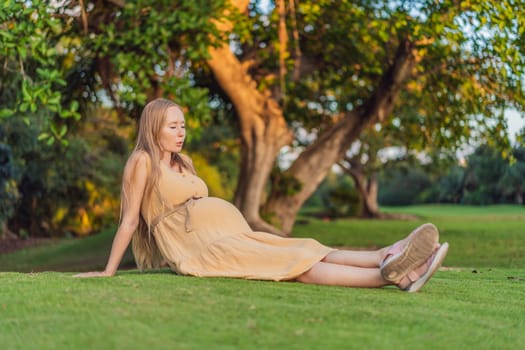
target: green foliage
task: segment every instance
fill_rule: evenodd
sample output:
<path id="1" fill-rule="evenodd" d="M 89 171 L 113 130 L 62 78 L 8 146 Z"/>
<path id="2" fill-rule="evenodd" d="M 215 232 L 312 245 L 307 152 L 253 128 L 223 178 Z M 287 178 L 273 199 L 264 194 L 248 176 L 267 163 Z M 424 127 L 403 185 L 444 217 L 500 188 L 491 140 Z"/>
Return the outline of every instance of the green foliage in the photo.
<path id="1" fill-rule="evenodd" d="M 279 196 L 291 196 L 296 193 L 300 191 L 303 185 L 299 180 L 292 176 L 286 175 L 288 174 L 284 172 L 276 165 L 272 170 L 270 177 L 272 187 L 271 191 Z"/>
<path id="2" fill-rule="evenodd" d="M 99 18 L 99 22 L 83 45 L 82 56 L 100 65 L 99 73 L 104 87 L 111 98 L 115 108 L 130 111 L 137 115 L 144 104 L 155 95 L 161 94 L 174 100 L 185 108 L 189 108 L 191 115 L 189 123 L 192 129 L 198 132 L 202 121 L 208 118 L 207 89 L 195 87 L 191 74 L 191 62 L 201 60 L 208 57 L 208 47 L 218 44 L 220 35 L 211 19 L 224 9 L 224 1 L 181 1 L 177 2 L 149 0 L 136 2 L 127 2 L 124 8 L 117 10 L 111 7 L 96 5 L 89 15 Z M 117 79 L 119 84 L 109 83 L 113 79 Z"/>
<path id="3" fill-rule="evenodd" d="M 428 174 L 422 169 L 420 167 L 414 166 L 415 167 L 395 169 L 390 170 L 380 177 L 379 184 L 378 202 L 382 205 L 405 205 L 421 203 L 422 201 L 419 196 L 426 190 L 430 189 L 432 185 L 432 181 Z"/>
<path id="4" fill-rule="evenodd" d="M 88 118 L 90 111 L 103 105 L 115 109 L 123 125 L 127 117 L 137 118 L 146 100 L 164 95 L 185 107 L 189 127 L 195 131 L 189 137 L 198 136 L 209 125 L 212 107 L 222 111 L 235 109 L 228 102 L 216 105 L 208 102 L 221 94 L 220 87 L 207 76 L 205 65 L 208 48 L 229 40 L 237 56 L 243 61 L 260 89 L 269 92 L 281 102 L 285 116 L 298 134 L 307 130 L 317 135 L 330 126 L 341 113 L 359 110 L 368 99 L 391 62 L 399 43 L 405 39 L 414 44 L 417 65 L 398 102 L 392 116 L 385 116 L 380 135 L 393 135 L 412 149 L 454 148 L 474 138 L 487 139 L 501 149 L 510 147 L 505 136 L 504 110 L 513 108 L 520 112 L 525 109 L 523 81 L 525 49 L 524 44 L 525 20 L 520 1 L 403 1 L 298 1 L 295 16 L 287 15 L 288 31 L 297 30 L 298 40 L 291 38 L 286 59 L 286 91 L 281 91 L 276 75 L 279 51 L 277 12 L 261 8 L 258 2 L 252 2 L 248 16 L 233 10 L 229 1 L 157 0 L 125 1 L 64 1 L 57 5 L 43 0 L 29 1 L 6 0 L 0 10 L 0 63 L 3 68 L 0 80 L 0 119 L 21 119 L 37 135 L 27 138 L 30 149 L 55 150 L 53 143 L 67 144 L 71 134 Z M 226 166 L 218 165 L 221 176 L 231 184 L 238 173 L 230 157 Z M 225 8 L 235 23 L 234 29 L 221 32 L 215 26 L 223 17 Z M 278 186 L 281 193 L 294 194 L 301 186 L 285 179 Z M 298 137 L 294 145 L 302 146 L 316 139 Z M 14 155 L 15 168 L 24 173 L 24 164 Z M 513 183 L 517 177 L 514 169 L 508 173 L 506 182 Z M 109 156 L 105 161 L 107 167 L 117 163 Z M 83 152 L 80 142 L 70 152 Z M 109 174 L 96 175 L 108 183 Z M 102 148 L 91 151 L 99 155 Z M 229 118 L 224 123 L 234 124 Z"/>
<path id="5" fill-rule="evenodd" d="M 78 120 L 90 103 L 109 103 L 121 114 L 137 117 L 144 104 L 150 99 L 157 96 L 165 96 L 173 99 L 184 107 L 190 106 L 191 119 L 190 126 L 198 132 L 203 120 L 209 117 L 206 89 L 196 87 L 191 74 L 191 62 L 206 58 L 208 48 L 220 42 L 221 33 L 217 31 L 211 19 L 220 15 L 226 6 L 224 1 L 153 1 L 125 2 L 123 9 L 111 3 L 86 1 L 80 7 L 76 1 L 66 1 L 57 6 L 41 0 L 28 2 L 6 1 L 0 12 L 0 32 L 1 62 L 7 75 L 0 80 L 0 114 L 1 118 L 20 117 L 29 125 L 37 123 L 43 125 L 40 139 L 52 144 L 57 139 L 66 144 L 65 135 L 72 123 L 66 119 L 73 117 Z"/>
<path id="6" fill-rule="evenodd" d="M 516 136 L 516 141 L 518 145 L 518 146 L 525 147 L 525 127 L 523 127 L 518 133 Z"/>
<path id="7" fill-rule="evenodd" d="M 464 167 L 453 165 L 445 175 L 440 178 L 439 185 L 435 188 L 439 190 L 438 194 L 434 199 L 434 201 L 437 197 L 437 202 L 450 203 L 460 203 L 462 199 L 464 187 L 466 173 L 466 169 Z"/>
<path id="8" fill-rule="evenodd" d="M 525 160 L 523 148 L 513 150 L 514 161 L 512 162 L 508 159 L 504 159 L 498 151 L 488 146 L 481 146 L 471 155 L 467 159 L 468 168 L 465 183 L 465 192 L 462 201 L 468 204 L 477 204 L 516 203 L 523 204 L 523 200 L 525 188 Z"/>
<path id="9" fill-rule="evenodd" d="M 126 117 L 137 117 L 145 103 L 151 98 L 163 96 L 173 99 L 185 109 L 188 126 L 193 130 L 188 139 L 197 136 L 210 117 L 206 88 L 196 87 L 191 71 L 191 62 L 206 59 L 208 47 L 218 44 L 225 34 L 218 32 L 212 19 L 221 15 L 226 6 L 224 1 L 150 1 L 126 2 L 123 8 L 118 3 L 87 1 L 80 5 L 75 1 L 65 1 L 58 6 L 45 1 L 6 1 L 0 10 L 0 62 L 4 68 L 0 83 L 0 116 L 7 131 L 0 142 L 6 142 L 14 151 L 13 160 L 16 173 L 9 183 L 11 198 L 1 203 L 14 203 L 13 191 L 18 190 L 21 195 L 9 214 L 10 228 L 16 232 L 28 232 L 33 235 L 59 235 L 69 232 L 80 234 L 90 233 L 118 217 L 118 200 L 123 162 L 129 151 L 130 133 L 119 135 L 118 125 L 110 123 L 116 129 L 104 128 L 108 121 L 100 118 L 93 122 L 93 114 L 108 115 L 101 106 L 109 106 L 118 114 L 113 116 L 124 129 L 135 126 Z M 7 191 L 4 185 L 2 195 Z"/>
<path id="10" fill-rule="evenodd" d="M 513 151 L 513 161 L 510 161 L 505 168 L 505 172 L 499 182 L 499 184 L 505 197 L 516 203 L 522 204 L 524 203 L 525 187 L 525 147 L 520 148 L 515 148 Z"/>
<path id="11" fill-rule="evenodd" d="M 211 194 L 228 200 L 232 200 L 237 182 L 239 171 L 239 143 L 234 129 L 225 118 L 234 118 L 230 115 L 226 116 L 213 111 L 211 120 L 202 126 L 202 131 L 198 138 L 192 138 L 185 146 L 194 161 L 194 164 L 198 174 L 204 179 L 208 186 Z M 207 175 L 212 175 L 210 179 Z"/>
<path id="12" fill-rule="evenodd" d="M 209 191 L 209 195 L 212 196 L 227 199 L 232 199 L 232 189 L 224 186 L 224 181 L 218 168 L 212 165 L 208 162 L 206 158 L 199 154 L 192 154 L 192 160 L 195 168 L 196 168 L 198 176 L 203 179 L 207 186 Z"/>
<path id="13" fill-rule="evenodd" d="M 409 144 L 411 149 L 422 150 L 428 148 L 458 148 L 467 141 L 487 139 L 500 149 L 508 152 L 510 148 L 505 130 L 504 111 L 512 107 L 522 112 L 525 108 L 525 90 L 523 84 L 525 68 L 525 53 L 524 36 L 525 18 L 522 1 L 451 1 L 416 0 L 399 2 L 385 1 L 326 1 L 299 1 L 295 15 L 289 11 L 286 17 L 290 40 L 287 61 L 286 97 L 282 102 L 286 117 L 298 132 L 304 132 L 303 127 L 318 133 L 330 126 L 334 118 L 347 111 L 358 111 L 369 98 L 392 61 L 400 42 L 405 39 L 414 45 L 413 51 L 417 63 L 410 79 L 406 82 L 392 115 L 384 116 L 382 135 L 394 135 Z M 241 45 L 237 52 L 242 60 L 253 61 L 250 70 L 260 87 L 276 91 L 280 88 L 276 78 L 279 50 L 277 30 L 279 17 L 276 8 L 270 12 L 253 5 L 250 12 L 250 17 L 237 25 L 238 39 Z M 289 33 L 293 30 L 297 31 L 298 41 Z"/>
<path id="14" fill-rule="evenodd" d="M 323 214 L 332 217 L 343 217 L 356 216 L 359 214 L 361 205 L 359 195 L 350 178 L 346 176 L 332 173 L 327 176 L 327 177 L 321 184 L 317 190 L 309 199 L 305 204 L 305 207 L 309 207 L 317 209 L 322 208 Z"/>
<path id="15" fill-rule="evenodd" d="M 118 216 L 118 197 L 120 193 L 120 179 L 124 160 L 128 152 L 122 148 L 115 151 L 114 144 L 97 141 L 103 145 L 93 148 L 79 132 L 69 135 L 69 145 L 65 148 L 57 144 L 43 145 L 36 140 L 41 131 L 34 125 L 27 126 L 23 121 L 16 119 L 7 119 L 3 125 L 3 136 L 0 141 L 12 145 L 14 173 L 11 182 L 20 194 L 13 206 L 9 217 L 9 228 L 19 234 L 26 232 L 34 236 L 59 236 L 67 233 L 86 234 L 99 229 L 110 222 L 115 222 Z M 101 132 L 97 137 L 105 133 Z"/>
<path id="16" fill-rule="evenodd" d="M 513 148 L 512 153 L 512 158 L 504 158 L 499 150 L 483 144 L 467 157 L 465 166 L 453 164 L 436 171 L 431 170 L 437 166 L 434 162 L 427 167 L 415 164 L 411 168 L 395 165 L 384 170 L 380 180 L 379 201 L 382 205 L 406 205 L 422 203 L 457 203 L 481 205 L 508 203 L 524 204 L 525 174 L 525 160 L 523 148 Z"/>
<path id="17" fill-rule="evenodd" d="M 44 124 L 43 133 L 39 136 L 50 145 L 57 139 L 65 143 L 64 136 L 67 131 L 67 119 L 72 118 L 79 119 L 78 102 L 65 100 L 64 94 L 67 89 L 65 78 L 65 69 L 60 64 L 68 49 L 61 37 L 61 33 L 65 30 L 64 23 L 56 16 L 56 8 L 49 6 L 48 2 L 39 0 L 27 2 L 15 1 L 4 1 L 0 13 L 0 45 L 1 49 L 0 60 L 5 75 L 0 81 L 0 118 L 19 117 L 28 125 L 34 123 Z"/>
<path id="18" fill-rule="evenodd" d="M 496 150 L 486 146 L 480 146 L 473 154 L 468 157 L 468 172 L 465 185 L 466 192 L 463 198 L 463 202 L 467 204 L 480 204 L 484 205 L 497 203 L 502 201 L 501 193 L 498 187 L 498 183 L 505 171 L 506 162 Z"/>

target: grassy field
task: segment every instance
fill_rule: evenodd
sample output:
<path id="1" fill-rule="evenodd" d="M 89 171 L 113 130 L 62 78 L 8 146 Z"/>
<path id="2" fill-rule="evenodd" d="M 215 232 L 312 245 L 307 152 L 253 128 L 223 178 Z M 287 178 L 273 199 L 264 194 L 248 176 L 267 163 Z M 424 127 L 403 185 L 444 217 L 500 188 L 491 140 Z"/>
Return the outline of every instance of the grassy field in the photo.
<path id="1" fill-rule="evenodd" d="M 111 227 L 106 229 L 101 233 L 80 239 L 72 239 L 56 240 L 28 249 L 21 250 L 11 254 L 0 255 L 0 271 L 34 272 L 51 271 L 85 271 L 103 268 L 107 259 L 115 231 L 115 227 Z M 129 249 L 123 260 L 122 266 L 128 267 L 134 265 L 133 258 Z"/>
<path id="2" fill-rule="evenodd" d="M 9 272 L 0 273 L 0 347 L 4 349 L 291 349 L 519 349 L 525 346 L 525 207 L 483 207 L 421 206 L 386 210 L 415 214 L 421 218 L 416 221 L 384 221 L 338 220 L 329 222 L 303 217 L 293 236 L 310 236 L 332 246 L 367 247 L 382 246 L 402 237 L 420 223 L 431 221 L 440 227 L 442 240 L 452 244 L 443 268 L 423 290 L 415 294 L 402 293 L 393 287 L 378 289 L 355 289 L 306 285 L 289 282 L 280 283 L 213 278 L 205 279 L 177 276 L 166 270 L 144 273 L 133 270 L 120 271 L 115 278 L 73 279 L 70 272 L 21 273 L 17 271 L 76 271 L 104 265 L 113 231 L 81 240 L 69 240 L 0 256 L 0 270 Z"/>
<path id="3" fill-rule="evenodd" d="M 295 230 L 295 236 L 315 238 L 326 244 L 334 246 L 365 247 L 381 247 L 389 244 L 405 235 L 418 225 L 427 222 L 432 222 L 437 225 L 440 231 L 440 240 L 449 242 L 451 247 L 445 265 L 477 268 L 475 267 L 502 267 L 525 268 L 525 206 L 488 206 L 484 207 L 441 205 L 386 208 L 385 212 L 413 214 L 419 218 L 415 221 L 393 220 L 373 220 L 343 219 L 330 222 L 306 219 L 307 224 L 297 224 Z"/>

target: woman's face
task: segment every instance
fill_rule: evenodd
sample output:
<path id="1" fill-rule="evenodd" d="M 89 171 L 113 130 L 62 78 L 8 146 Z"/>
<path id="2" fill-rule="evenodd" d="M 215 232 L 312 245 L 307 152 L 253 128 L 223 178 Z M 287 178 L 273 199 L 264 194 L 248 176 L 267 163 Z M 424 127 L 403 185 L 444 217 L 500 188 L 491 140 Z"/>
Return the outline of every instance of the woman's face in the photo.
<path id="1" fill-rule="evenodd" d="M 185 123 L 184 116 L 180 109 L 176 107 L 171 107 L 167 109 L 166 118 L 160 132 L 159 137 L 159 141 L 162 151 L 171 153 L 174 152 L 181 152 L 185 138 Z"/>

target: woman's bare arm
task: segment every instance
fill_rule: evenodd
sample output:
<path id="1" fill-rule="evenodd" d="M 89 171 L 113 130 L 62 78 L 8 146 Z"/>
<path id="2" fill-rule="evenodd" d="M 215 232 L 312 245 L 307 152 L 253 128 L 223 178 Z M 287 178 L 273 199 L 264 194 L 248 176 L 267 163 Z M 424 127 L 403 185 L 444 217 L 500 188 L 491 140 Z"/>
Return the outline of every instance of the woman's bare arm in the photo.
<path id="1" fill-rule="evenodd" d="M 123 178 L 122 209 L 122 219 L 114 238 L 107 264 L 104 271 L 98 271 L 82 273 L 74 275 L 74 277 L 86 277 L 113 276 L 116 272 L 124 254 L 131 241 L 133 234 L 136 230 L 139 224 L 140 210 L 148 175 L 149 159 L 146 153 L 140 152 L 131 156 L 126 165 Z"/>

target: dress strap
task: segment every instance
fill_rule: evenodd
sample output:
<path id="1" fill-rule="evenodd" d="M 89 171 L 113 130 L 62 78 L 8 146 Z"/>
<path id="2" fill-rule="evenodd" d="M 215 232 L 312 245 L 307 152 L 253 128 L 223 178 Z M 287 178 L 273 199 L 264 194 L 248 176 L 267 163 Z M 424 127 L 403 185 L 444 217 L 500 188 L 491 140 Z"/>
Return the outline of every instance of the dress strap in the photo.
<path id="1" fill-rule="evenodd" d="M 185 212 L 185 232 L 192 232 L 191 218 L 190 214 L 191 212 L 190 208 L 194 206 L 196 200 L 203 197 L 192 197 L 183 203 L 173 207 L 164 213 L 159 215 L 152 220 L 151 228 L 153 232 L 157 225 L 164 219 L 169 216 L 182 210 L 186 211 Z"/>

